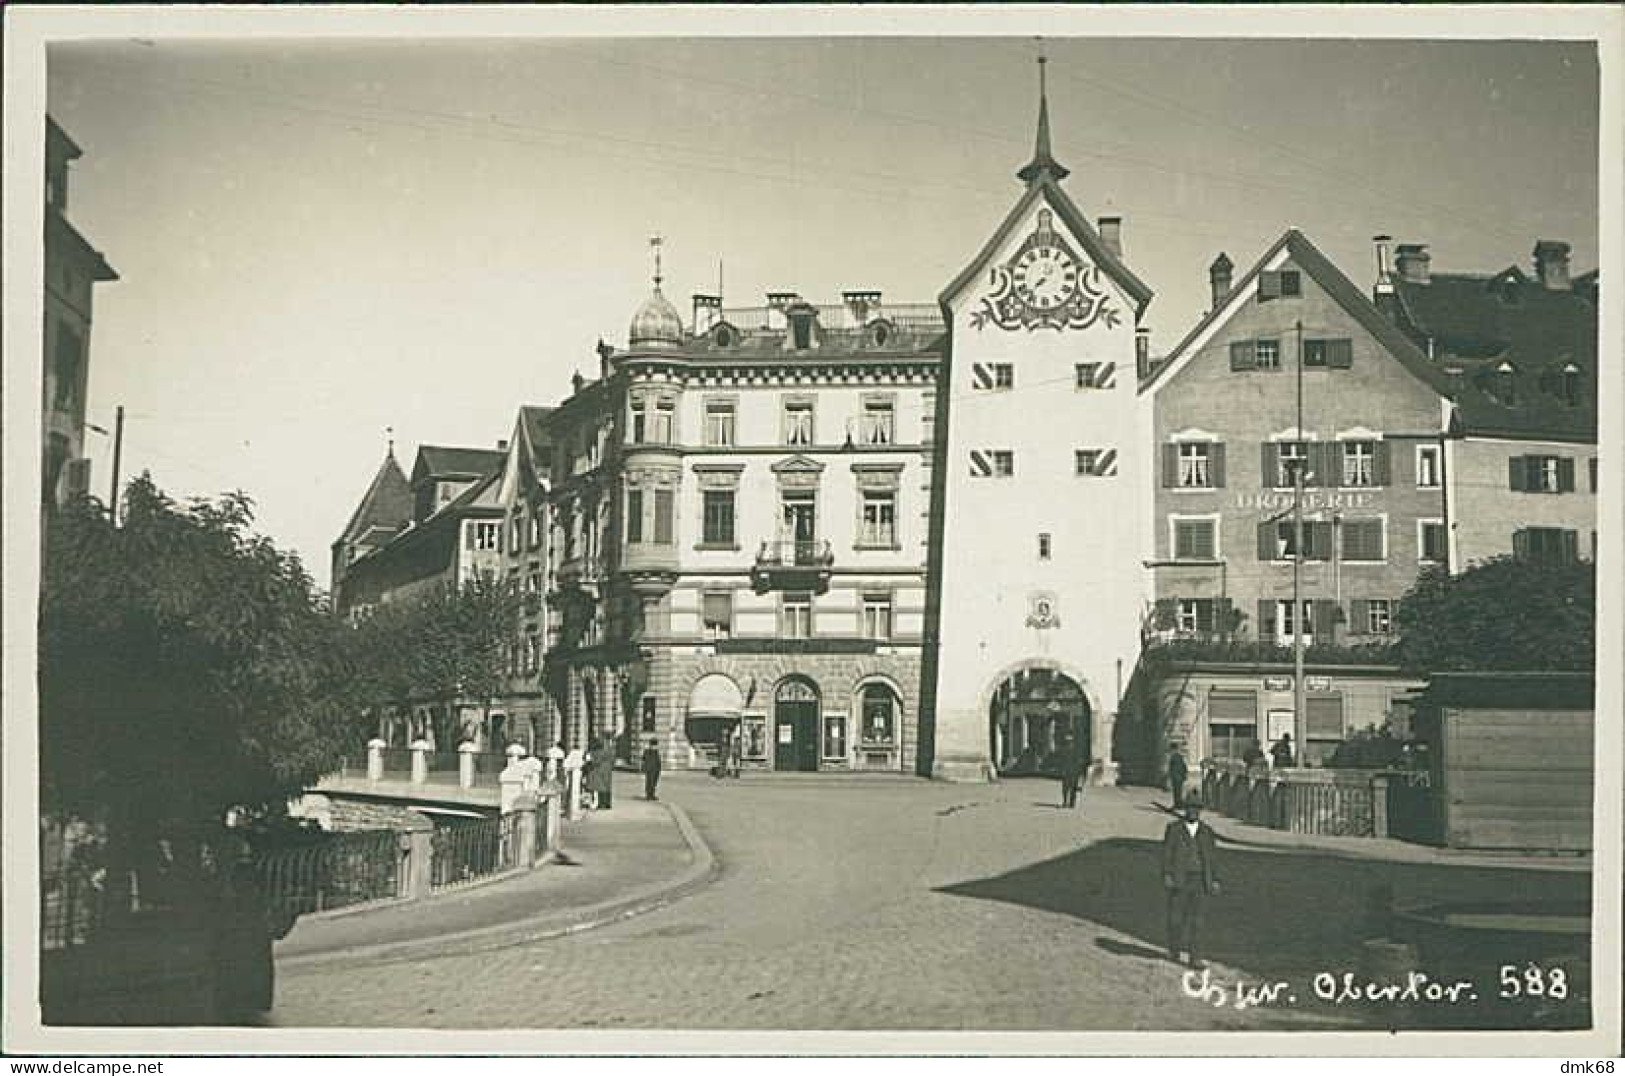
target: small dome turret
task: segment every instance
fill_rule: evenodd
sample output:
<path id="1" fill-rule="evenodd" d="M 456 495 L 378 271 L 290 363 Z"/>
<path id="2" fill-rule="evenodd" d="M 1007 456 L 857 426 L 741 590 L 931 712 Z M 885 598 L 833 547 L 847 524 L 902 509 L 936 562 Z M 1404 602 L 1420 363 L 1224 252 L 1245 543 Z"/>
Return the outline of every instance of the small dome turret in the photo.
<path id="1" fill-rule="evenodd" d="M 660 256 L 661 237 L 655 235 L 650 241 L 654 259 L 653 289 L 651 294 L 638 309 L 631 320 L 628 336 L 629 348 L 635 349 L 680 347 L 683 341 L 683 327 L 679 312 L 663 295 L 660 288 L 662 280 Z"/>

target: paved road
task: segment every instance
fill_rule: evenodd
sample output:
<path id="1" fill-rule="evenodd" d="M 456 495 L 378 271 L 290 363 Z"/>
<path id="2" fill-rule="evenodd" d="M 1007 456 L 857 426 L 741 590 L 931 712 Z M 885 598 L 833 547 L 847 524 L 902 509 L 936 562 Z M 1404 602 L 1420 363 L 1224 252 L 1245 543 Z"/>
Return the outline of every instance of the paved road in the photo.
<path id="1" fill-rule="evenodd" d="M 1078 812 L 1056 808 L 1054 782 L 1016 781 L 988 787 L 773 776 L 718 783 L 699 775 L 674 774 L 661 791 L 684 807 L 719 857 L 723 873 L 712 886 L 656 912 L 580 934 L 497 951 L 381 966 L 303 968 L 279 976 L 277 1026 L 378 1026 L 468 1028 L 572 1028 L 1086 1030 L 1379 1027 L 1385 1015 L 1371 1006 L 1317 1006 L 1308 987 L 1316 970 L 1353 966 L 1366 894 L 1376 885 L 1392 885 L 1402 902 L 1572 888 L 1584 900 L 1588 877 L 1360 861 L 1308 853 L 1233 848 L 1224 853 L 1225 894 L 1211 903 L 1209 934 L 1217 981 L 1285 979 L 1300 1001 L 1237 1011 L 1185 996 L 1181 969 L 1161 958 L 1162 914 L 1156 843 L 1166 819 L 1147 789 L 1089 789 Z"/>

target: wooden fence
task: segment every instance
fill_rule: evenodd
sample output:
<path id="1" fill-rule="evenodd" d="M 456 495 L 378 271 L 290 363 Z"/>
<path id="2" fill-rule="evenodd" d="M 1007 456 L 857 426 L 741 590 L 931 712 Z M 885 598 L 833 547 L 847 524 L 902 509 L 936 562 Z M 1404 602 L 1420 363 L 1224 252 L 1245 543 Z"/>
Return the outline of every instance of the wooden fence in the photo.
<path id="1" fill-rule="evenodd" d="M 1426 799 L 1430 792 L 1416 774 L 1373 770 L 1296 769 L 1274 770 L 1265 765 L 1248 766 L 1235 760 L 1209 760 L 1202 763 L 1202 793 L 1207 806 L 1221 814 L 1256 825 L 1290 832 L 1329 836 L 1422 838 L 1425 826 L 1408 822 L 1426 815 Z"/>

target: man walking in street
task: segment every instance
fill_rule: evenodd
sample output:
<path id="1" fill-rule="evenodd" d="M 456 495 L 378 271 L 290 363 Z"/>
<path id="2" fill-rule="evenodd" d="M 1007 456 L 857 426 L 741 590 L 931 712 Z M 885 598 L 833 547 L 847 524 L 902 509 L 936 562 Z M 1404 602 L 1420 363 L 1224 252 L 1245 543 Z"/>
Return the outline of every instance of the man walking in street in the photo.
<path id="1" fill-rule="evenodd" d="M 1178 747 L 1172 747 L 1168 763 L 1167 772 L 1173 807 L 1177 810 L 1182 804 L 1189 771 L 1187 763 Z"/>
<path id="2" fill-rule="evenodd" d="M 662 760 L 655 740 L 650 739 L 642 753 L 641 764 L 645 787 L 645 799 L 652 801 L 657 799 L 657 790 L 662 768 Z"/>
<path id="3" fill-rule="evenodd" d="M 1169 822 L 1164 834 L 1162 861 L 1163 884 L 1167 895 L 1167 925 L 1169 958 L 1177 963 L 1184 953 L 1191 968 L 1204 967 L 1200 954 L 1201 923 L 1206 897 L 1219 894 L 1220 886 L 1216 871 L 1216 835 L 1200 817 L 1202 806 L 1201 797 L 1194 792 L 1183 799 L 1180 818 Z"/>
<path id="4" fill-rule="evenodd" d="M 1078 801 L 1084 763 L 1079 746 L 1074 739 L 1063 740 L 1059 754 L 1059 761 L 1061 781 L 1062 803 L 1063 808 L 1075 808 Z"/>

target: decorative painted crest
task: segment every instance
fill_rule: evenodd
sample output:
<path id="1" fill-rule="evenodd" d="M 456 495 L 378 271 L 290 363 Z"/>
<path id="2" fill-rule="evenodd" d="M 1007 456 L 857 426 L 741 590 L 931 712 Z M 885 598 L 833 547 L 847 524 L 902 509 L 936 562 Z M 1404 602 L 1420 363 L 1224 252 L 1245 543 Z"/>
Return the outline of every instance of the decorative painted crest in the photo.
<path id="1" fill-rule="evenodd" d="M 1036 591 L 1029 594 L 1029 614 L 1026 620 L 1026 626 L 1041 629 L 1055 628 L 1060 626 L 1057 595 L 1049 591 Z"/>
<path id="2" fill-rule="evenodd" d="M 1053 212 L 1046 208 L 1039 212 L 1035 231 L 1022 243 L 1008 263 L 990 269 L 990 292 L 982 298 L 980 309 L 971 313 L 971 325 L 979 330 L 991 324 L 1003 330 L 1051 328 L 1083 330 L 1098 322 L 1115 328 L 1122 316 L 1101 284 L 1098 266 L 1079 258 L 1053 226 Z"/>

